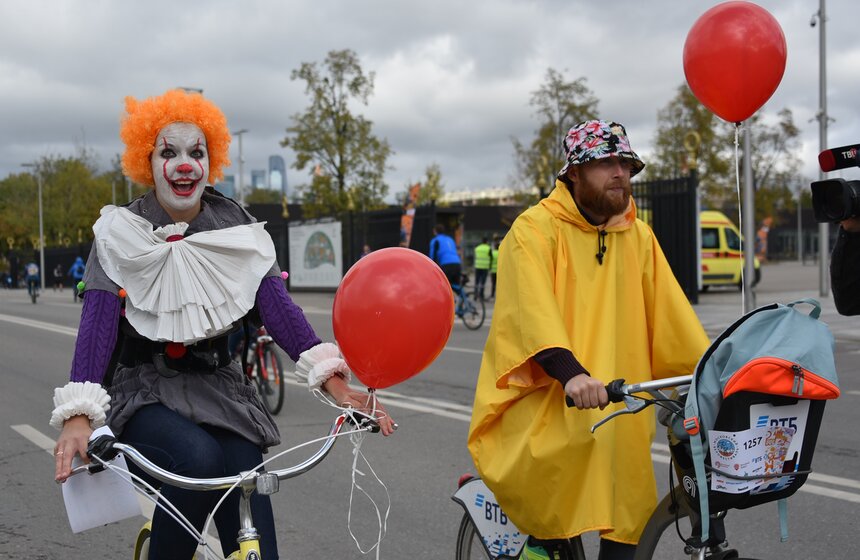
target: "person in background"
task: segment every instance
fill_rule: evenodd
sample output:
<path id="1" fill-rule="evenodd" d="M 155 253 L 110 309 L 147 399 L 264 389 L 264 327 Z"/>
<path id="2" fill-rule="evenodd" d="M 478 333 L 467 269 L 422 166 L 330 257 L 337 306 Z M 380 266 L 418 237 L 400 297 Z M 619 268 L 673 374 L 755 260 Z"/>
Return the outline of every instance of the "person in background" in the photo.
<path id="1" fill-rule="evenodd" d="M 518 216 L 500 249 L 497 299 L 477 383 L 467 445 L 479 473 L 513 523 L 531 537 L 521 557 L 528 560 L 556 558 L 569 548 L 569 539 L 590 531 L 600 532 L 600 560 L 630 560 L 657 498 L 650 450 L 655 431 L 654 415 L 639 414 L 611 422 L 592 434 L 590 427 L 609 413 L 605 384 L 623 376 L 629 384 L 690 373 L 710 343 L 650 228 L 637 217 L 629 180 L 645 166 L 631 147 L 623 125 L 594 119 L 573 126 L 563 140 L 565 163 L 550 195 Z M 576 408 L 567 408 L 564 397 L 570 397 Z"/>
<path id="2" fill-rule="evenodd" d="M 53 271 L 53 280 L 54 278 L 53 290 L 62 292 L 63 288 L 63 269 L 62 264 L 58 263 L 55 267 Z"/>
<path id="3" fill-rule="evenodd" d="M 326 392 L 337 405 L 370 412 L 375 398 L 349 385 L 350 371 L 335 344 L 322 342 L 286 290 L 276 259 L 273 241 L 263 227 L 237 203 L 215 192 L 208 181 L 220 179 L 229 161 L 230 132 L 221 109 L 200 94 L 175 90 L 141 101 L 129 97 L 119 133 L 126 147 L 122 157 L 123 172 L 137 183 L 153 189 L 123 207 L 105 206 L 94 226 L 95 238 L 86 268 L 82 313 L 68 383 L 55 390 L 50 424 L 62 431 L 55 445 L 55 480 L 62 482 L 70 475 L 72 460 L 78 454 L 86 461 L 87 442 L 94 428 L 107 424 L 119 440 L 135 447 L 162 468 L 189 477 L 220 477 L 255 468 L 269 448 L 280 443 L 280 431 L 246 375 L 227 353 L 227 334 L 254 308 L 274 340 L 297 364 L 298 373 L 306 379 L 310 390 Z M 159 507 L 152 520 L 149 559 L 191 558 L 198 543 Z M 162 494 L 200 530 L 221 494 L 162 486 Z M 262 557 L 277 558 L 275 522 L 269 497 L 255 494 L 249 502 L 261 538 Z M 214 517 L 225 557 L 237 549 L 239 495 L 233 490 Z M 120 330 L 122 334 L 119 359 L 109 387 L 102 386 Z M 377 418 L 383 435 L 390 435 L 396 426 L 377 401 Z"/>
<path id="4" fill-rule="evenodd" d="M 369 255 L 372 251 L 371 247 L 367 244 L 364 244 L 363 247 L 362 252 L 359 258 L 365 257 L 365 256 Z"/>
<path id="5" fill-rule="evenodd" d="M 73 283 L 73 297 L 75 302 L 81 301 L 81 295 L 84 291 L 78 289 L 78 285 L 83 279 L 86 271 L 86 267 L 82 257 L 78 256 L 69 270 L 68 274 L 71 278 Z"/>
<path id="6" fill-rule="evenodd" d="M 860 217 L 854 217 L 841 222 L 838 232 L 836 242 L 832 251 L 830 267 L 831 283 L 834 301 L 837 311 L 842 315 L 849 316 L 860 315 Z"/>
<path id="7" fill-rule="evenodd" d="M 475 258 L 474 257 L 475 275 L 475 295 L 481 299 L 485 299 L 485 288 L 486 282 L 492 263 L 492 249 L 489 243 L 489 237 L 483 236 L 481 244 L 477 245 L 474 250 Z"/>
<path id="8" fill-rule="evenodd" d="M 446 227 L 441 222 L 432 229 L 433 237 L 430 242 L 429 257 L 439 265 L 451 285 L 460 284 L 461 278 L 462 262 L 455 242 L 451 236 L 447 234 Z"/>
<path id="9" fill-rule="evenodd" d="M 28 295 L 32 296 L 33 292 L 38 290 L 41 280 L 39 266 L 34 262 L 29 262 L 25 267 L 25 279 Z"/>
<path id="10" fill-rule="evenodd" d="M 498 265 L 499 247 L 500 241 L 495 235 L 492 242 L 491 259 L 490 275 L 491 283 L 491 294 L 490 299 L 494 301 L 496 293 L 496 286 Z"/>

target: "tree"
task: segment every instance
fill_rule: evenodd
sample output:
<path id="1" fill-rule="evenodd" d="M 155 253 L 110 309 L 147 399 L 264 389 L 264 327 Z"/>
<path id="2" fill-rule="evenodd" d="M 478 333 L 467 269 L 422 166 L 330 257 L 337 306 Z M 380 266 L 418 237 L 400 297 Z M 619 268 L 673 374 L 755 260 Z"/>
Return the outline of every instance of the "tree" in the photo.
<path id="1" fill-rule="evenodd" d="M 248 204 L 280 204 L 282 196 L 280 192 L 272 189 L 260 188 L 252 187 L 249 193 L 246 195 L 245 200 Z"/>
<path id="2" fill-rule="evenodd" d="M 797 208 L 794 194 L 799 187 L 798 182 L 800 175 L 800 131 L 793 121 L 793 114 L 790 109 L 784 108 L 777 114 L 778 120 L 773 124 L 765 124 L 761 116 L 757 114 L 750 119 L 752 143 L 755 148 L 752 152 L 752 170 L 756 189 L 755 196 L 756 205 L 755 214 L 757 223 L 767 216 L 777 219 L 781 210 Z M 801 179 L 802 184 L 807 182 Z"/>
<path id="3" fill-rule="evenodd" d="M 373 90 L 374 73 L 364 74 L 355 51 L 350 50 L 329 51 L 322 68 L 316 63 L 304 63 L 290 74 L 292 80 L 300 79 L 306 83 L 305 91 L 312 101 L 305 111 L 292 116 L 292 124 L 287 130 L 288 135 L 280 144 L 292 148 L 296 157 L 292 166 L 299 171 L 311 167 L 313 171 L 310 184 L 299 186 L 305 206 L 304 213 L 309 217 L 332 214 L 342 215 L 352 208 L 367 210 L 383 207 L 388 188 L 384 181 L 387 159 L 392 153 L 387 141 L 372 134 L 372 122 L 351 112 L 350 101 L 357 101 L 366 105 Z"/>
<path id="4" fill-rule="evenodd" d="M 529 105 L 534 107 L 539 120 L 539 125 L 530 143 L 526 146 L 517 139 L 513 139 L 517 170 L 517 178 L 521 185 L 528 189 L 536 187 L 543 193 L 549 193 L 554 187 L 554 176 L 564 165 L 562 141 L 568 130 L 577 123 L 593 118 L 597 113 L 598 101 L 586 84 L 586 78 L 580 78 L 573 81 L 565 81 L 564 75 L 550 67 L 546 74 L 545 82 L 532 94 Z"/>
<path id="5" fill-rule="evenodd" d="M 703 206 L 736 212 L 737 204 L 735 156 L 735 126 L 717 117 L 700 103 L 684 83 L 678 89 L 678 93 L 658 114 L 658 126 L 655 141 L 655 157 L 646 164 L 645 176 L 650 179 L 674 177 L 688 173 L 694 160 L 698 174 Z M 756 221 L 767 215 L 774 215 L 779 209 L 792 207 L 792 190 L 799 172 L 799 131 L 788 108 L 778 112 L 778 122 L 769 125 L 761 113 L 757 113 L 742 125 L 750 127 L 753 180 L 756 187 Z M 742 170 L 742 160 L 737 167 Z"/>
<path id="6" fill-rule="evenodd" d="M 721 120 L 699 102 L 685 83 L 679 86 L 676 96 L 657 114 L 658 124 L 655 141 L 655 155 L 646 165 L 644 177 L 651 179 L 674 177 L 687 174 L 691 169 L 691 163 L 695 160 L 695 169 L 698 173 L 700 189 L 705 201 L 711 204 L 723 201 L 727 193 L 726 186 L 730 184 L 734 168 L 732 161 L 732 143 L 727 143 L 726 139 L 733 134 L 733 126 Z"/>
<path id="7" fill-rule="evenodd" d="M 42 185 L 43 228 L 46 247 L 66 245 L 83 240 L 92 240 L 92 225 L 98 217 L 100 207 L 111 203 L 110 175 L 98 176 L 94 167 L 86 157 L 66 157 L 48 156 L 37 162 L 37 168 L 31 172 L 11 175 L 0 182 L 0 223 L 4 224 L 2 240 L 6 246 L 38 248 L 39 233 L 37 179 L 41 175 Z"/>
<path id="8" fill-rule="evenodd" d="M 432 201 L 436 201 L 438 203 L 444 194 L 444 185 L 441 178 L 442 176 L 440 166 L 436 163 L 432 163 L 425 168 L 425 178 L 418 195 L 418 199 L 416 202 L 416 206 L 428 204 Z"/>

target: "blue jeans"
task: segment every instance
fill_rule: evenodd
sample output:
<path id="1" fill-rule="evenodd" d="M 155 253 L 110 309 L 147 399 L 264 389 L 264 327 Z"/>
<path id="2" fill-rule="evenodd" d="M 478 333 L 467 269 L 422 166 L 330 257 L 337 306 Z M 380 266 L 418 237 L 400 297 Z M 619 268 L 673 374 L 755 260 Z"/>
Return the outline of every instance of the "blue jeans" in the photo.
<path id="1" fill-rule="evenodd" d="M 229 431 L 204 425 L 198 425 L 160 404 L 142 407 L 126 424 L 119 438 L 122 442 L 132 445 L 157 465 L 178 475 L 201 478 L 228 476 L 249 470 L 263 461 L 259 446 Z M 152 523 L 149 560 L 177 559 L 186 560 L 192 557 L 197 546 L 196 540 L 182 528 L 160 508 L 156 508 Z M 163 484 L 161 493 L 181 511 L 198 530 L 202 530 L 208 514 L 224 492 L 185 490 Z M 254 524 L 260 534 L 261 555 L 268 560 L 278 558 L 274 521 L 270 498 L 255 493 L 250 500 Z M 238 513 L 240 490 L 235 488 L 215 514 L 214 520 L 225 557 L 239 548 L 236 539 L 240 528 Z M 143 474 L 129 462 L 134 474 Z M 147 481 L 157 487 L 153 480 L 144 476 Z"/>

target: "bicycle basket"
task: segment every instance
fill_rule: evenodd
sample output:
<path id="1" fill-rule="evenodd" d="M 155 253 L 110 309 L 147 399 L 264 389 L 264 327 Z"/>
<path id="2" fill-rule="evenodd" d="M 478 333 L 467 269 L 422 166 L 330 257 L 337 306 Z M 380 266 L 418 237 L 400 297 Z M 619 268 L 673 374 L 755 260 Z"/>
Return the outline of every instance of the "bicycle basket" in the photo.
<path id="1" fill-rule="evenodd" d="M 816 300 L 804 300 L 784 305 L 776 303 L 750 311 L 718 336 L 699 362 L 686 401 L 684 420 L 674 420 L 670 436 L 679 439 L 672 449 L 685 493 L 702 514 L 702 534 L 707 539 L 709 531 L 707 512 L 713 513 L 730 509 L 744 509 L 790 496 L 804 483 L 808 475 L 826 400 L 839 397 L 839 389 L 833 354 L 834 341 L 827 326 L 819 320 L 820 306 Z M 801 303 L 811 304 L 813 309 L 807 316 L 794 307 Z"/>
<path id="2" fill-rule="evenodd" d="M 793 398 L 753 392 L 740 392 L 724 399 L 711 432 L 713 445 L 709 446 L 705 461 L 708 484 L 708 510 L 712 514 L 731 509 L 745 509 L 792 496 L 805 482 L 811 469 L 814 451 L 826 401 Z M 693 508 L 700 509 L 696 473 L 689 439 L 670 437 L 670 449 L 678 478 L 681 482 L 685 497 Z M 747 478 L 749 472 L 768 473 L 770 478 Z M 796 431 L 787 443 L 782 427 L 792 428 Z M 750 457 L 750 461 L 735 461 L 744 455 Z M 756 448 L 762 448 L 765 452 L 755 452 Z M 763 432 L 771 435 L 757 435 Z"/>

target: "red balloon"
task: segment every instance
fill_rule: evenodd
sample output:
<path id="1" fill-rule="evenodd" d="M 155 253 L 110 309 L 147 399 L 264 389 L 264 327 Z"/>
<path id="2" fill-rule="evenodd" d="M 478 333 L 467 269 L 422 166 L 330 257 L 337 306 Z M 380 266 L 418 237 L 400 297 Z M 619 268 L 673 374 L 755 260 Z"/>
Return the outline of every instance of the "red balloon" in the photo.
<path id="1" fill-rule="evenodd" d="M 787 53 L 786 41 L 780 25 L 769 12 L 757 5 L 746 1 L 730 1 L 718 5 L 705 12 L 695 23 L 688 34 L 683 51 L 683 65 L 688 85 L 700 102 L 718 116 L 729 122 L 738 123 L 747 119 L 769 99 L 779 84 L 784 73 Z"/>
<path id="2" fill-rule="evenodd" d="M 367 387 L 377 389 L 388 387 L 412 377 L 429 366 L 442 351 L 453 328 L 454 304 L 452 289 L 445 275 L 435 263 L 422 253 L 407 248 L 385 248 L 373 252 L 362 258 L 346 273 L 336 293 L 333 306 L 333 321 L 334 335 L 349 367 Z"/>

